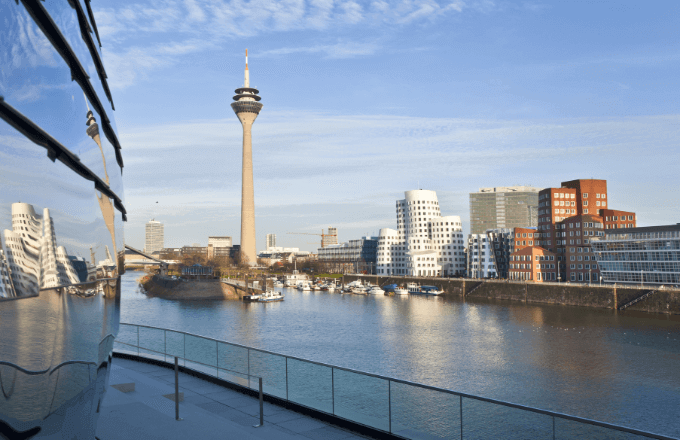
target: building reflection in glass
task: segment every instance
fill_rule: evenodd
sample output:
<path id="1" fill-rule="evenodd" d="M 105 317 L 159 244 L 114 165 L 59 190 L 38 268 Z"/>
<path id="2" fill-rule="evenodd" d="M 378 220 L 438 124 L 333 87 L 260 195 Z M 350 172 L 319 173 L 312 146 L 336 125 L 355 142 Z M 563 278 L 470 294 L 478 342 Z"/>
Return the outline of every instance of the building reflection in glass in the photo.
<path id="1" fill-rule="evenodd" d="M 94 439 L 100 403 L 106 390 L 114 337 L 118 334 L 124 221 L 122 162 L 113 116 L 113 106 L 92 19 L 83 0 L 65 2 L 1 2 L 0 59 L 4 60 L 0 81 L 0 438 Z"/>

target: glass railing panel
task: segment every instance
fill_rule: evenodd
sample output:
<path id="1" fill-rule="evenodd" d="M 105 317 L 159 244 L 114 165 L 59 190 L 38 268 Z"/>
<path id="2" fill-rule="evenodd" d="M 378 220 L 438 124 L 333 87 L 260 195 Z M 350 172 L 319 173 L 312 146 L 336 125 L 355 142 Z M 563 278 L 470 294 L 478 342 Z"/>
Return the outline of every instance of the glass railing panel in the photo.
<path id="1" fill-rule="evenodd" d="M 394 382 L 390 382 L 391 422 L 392 433 L 408 439 L 446 439 L 459 438 L 461 433 L 460 424 L 460 397 L 456 395 L 406 384 Z"/>
<path id="2" fill-rule="evenodd" d="M 131 352 L 138 353 L 138 326 L 127 324 L 120 324 L 118 333 L 116 336 L 114 347 L 118 349 L 126 350 L 126 352 Z"/>
<path id="3" fill-rule="evenodd" d="M 334 405 L 335 415 L 372 427 L 386 431 L 389 431 L 389 410 L 388 381 L 383 379 L 334 368 Z"/>
<path id="4" fill-rule="evenodd" d="M 227 343 L 218 342 L 218 377 L 233 383 L 243 386 L 248 386 L 248 349 Z"/>
<path id="5" fill-rule="evenodd" d="M 639 440 L 651 438 L 651 437 L 644 436 L 618 431 L 611 429 L 555 417 L 555 440 L 565 440 L 579 438 L 594 440 Z"/>
<path id="6" fill-rule="evenodd" d="M 210 340 L 206 338 L 185 334 L 185 366 L 210 375 L 217 376 L 217 341 Z"/>
<path id="7" fill-rule="evenodd" d="M 144 327 L 139 326 L 139 348 L 155 352 L 162 354 L 165 350 L 165 331 L 161 329 Z"/>
<path id="8" fill-rule="evenodd" d="M 483 440 L 491 438 L 501 438 L 509 440 L 553 440 L 553 417 L 546 415 L 493 403 L 462 397 L 462 410 L 463 438 L 467 440 Z"/>
<path id="9" fill-rule="evenodd" d="M 179 357 L 178 361 L 179 365 L 184 365 L 185 349 L 185 335 L 184 333 L 167 330 L 165 332 L 165 361 L 167 362 L 174 363 L 174 357 Z"/>
<path id="10" fill-rule="evenodd" d="M 127 354 L 131 354 L 138 355 L 138 349 L 135 345 L 134 347 L 126 344 L 124 344 L 116 340 L 113 345 L 113 350 L 120 353 Z"/>
<path id="11" fill-rule="evenodd" d="M 268 394 L 286 399 L 286 368 L 284 356 L 271 354 L 252 349 L 250 351 L 250 388 L 255 389 L 259 389 L 258 377 L 262 377 L 263 381 L 263 391 Z"/>
<path id="12" fill-rule="evenodd" d="M 288 400 L 315 409 L 333 414 L 333 407 L 332 368 L 303 361 L 289 358 L 287 361 L 288 393 Z"/>

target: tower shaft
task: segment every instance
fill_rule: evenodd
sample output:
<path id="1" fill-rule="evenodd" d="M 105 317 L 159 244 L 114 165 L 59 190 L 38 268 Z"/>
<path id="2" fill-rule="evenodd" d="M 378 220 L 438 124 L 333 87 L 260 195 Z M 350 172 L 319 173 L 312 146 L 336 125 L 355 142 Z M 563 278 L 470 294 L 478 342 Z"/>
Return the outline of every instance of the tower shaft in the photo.
<path id="1" fill-rule="evenodd" d="M 241 262 L 252 265 L 256 264 L 256 240 L 254 194 L 252 151 L 252 126 L 262 107 L 258 90 L 250 87 L 246 49 L 246 66 L 244 80 L 244 87 L 236 89 L 232 108 L 241 122 L 243 129 L 242 181 L 241 220 Z"/>
<path id="2" fill-rule="evenodd" d="M 253 265 L 256 261 L 256 240 L 255 217 L 254 194 L 253 169 L 252 156 L 252 135 L 251 131 L 252 125 L 258 114 L 254 113 L 245 112 L 237 114 L 243 127 L 242 181 L 241 220 L 241 260 Z"/>

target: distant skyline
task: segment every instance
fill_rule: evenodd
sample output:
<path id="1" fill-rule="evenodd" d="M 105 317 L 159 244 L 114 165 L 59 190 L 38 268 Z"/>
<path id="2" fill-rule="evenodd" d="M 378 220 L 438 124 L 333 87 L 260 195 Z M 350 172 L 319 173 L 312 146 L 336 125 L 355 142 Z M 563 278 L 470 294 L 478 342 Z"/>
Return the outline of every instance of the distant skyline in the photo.
<path id="1" fill-rule="evenodd" d="M 409 189 L 437 190 L 443 215 L 459 215 L 469 232 L 468 194 L 482 187 L 518 185 L 557 186 L 563 181 L 584 178 L 607 179 L 610 200 L 617 209 L 636 211 L 639 226 L 678 223 L 677 164 L 680 158 L 680 88 L 676 80 L 680 65 L 679 5 L 675 2 L 638 2 L 410 1 L 394 2 L 374 1 L 252 2 L 151 0 L 94 4 L 106 66 L 113 90 L 115 115 L 125 160 L 126 243 L 143 246 L 145 224 L 151 217 L 165 224 L 166 247 L 198 242 L 205 246 L 209 235 L 231 235 L 237 244 L 240 227 L 240 125 L 229 106 L 234 89 L 243 84 L 243 50 L 248 47 L 251 83 L 262 91 L 264 107 L 253 130 L 257 247 L 264 250 L 266 234 L 276 233 L 279 246 L 315 250 L 321 240 L 286 232 L 315 232 L 337 226 L 339 242 L 397 226 L 393 203 Z"/>

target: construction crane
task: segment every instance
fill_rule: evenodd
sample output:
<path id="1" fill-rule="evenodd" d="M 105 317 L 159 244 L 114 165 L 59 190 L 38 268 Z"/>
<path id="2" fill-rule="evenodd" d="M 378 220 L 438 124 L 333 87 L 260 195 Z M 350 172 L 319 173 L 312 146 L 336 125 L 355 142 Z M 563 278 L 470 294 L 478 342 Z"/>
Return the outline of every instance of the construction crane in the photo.
<path id="1" fill-rule="evenodd" d="M 311 233 L 292 232 L 288 232 L 288 234 L 307 235 L 312 235 L 321 236 L 321 248 L 325 248 L 325 238 L 328 237 L 336 237 L 336 243 L 337 241 L 337 234 L 324 234 L 323 228 L 321 234 Z"/>

